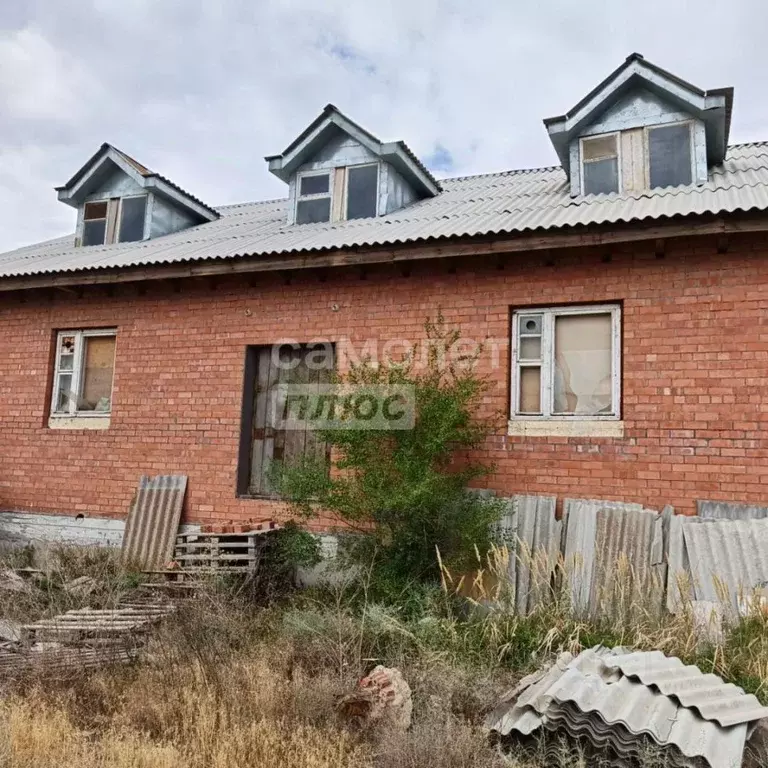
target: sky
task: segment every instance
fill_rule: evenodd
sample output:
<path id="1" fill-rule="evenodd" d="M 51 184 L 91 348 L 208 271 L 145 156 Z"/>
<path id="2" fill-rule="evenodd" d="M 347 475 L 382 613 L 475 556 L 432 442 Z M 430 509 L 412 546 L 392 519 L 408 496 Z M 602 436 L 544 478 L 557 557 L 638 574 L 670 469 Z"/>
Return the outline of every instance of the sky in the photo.
<path id="1" fill-rule="evenodd" d="M 269 173 L 263 156 L 281 152 L 329 101 L 384 141 L 403 139 L 439 177 L 553 165 L 558 162 L 541 119 L 565 112 L 634 51 L 702 88 L 736 87 L 730 143 L 768 139 L 768 4 L 761 0 L 732 0 L 728 3 L 678 0 L 601 0 L 521 2 L 514 0 L 43 0 L 1 0 L 0 5 L 0 252 L 74 231 L 75 210 L 58 201 L 53 187 L 64 183 L 106 140 L 213 206 L 285 196 L 287 186 Z"/>

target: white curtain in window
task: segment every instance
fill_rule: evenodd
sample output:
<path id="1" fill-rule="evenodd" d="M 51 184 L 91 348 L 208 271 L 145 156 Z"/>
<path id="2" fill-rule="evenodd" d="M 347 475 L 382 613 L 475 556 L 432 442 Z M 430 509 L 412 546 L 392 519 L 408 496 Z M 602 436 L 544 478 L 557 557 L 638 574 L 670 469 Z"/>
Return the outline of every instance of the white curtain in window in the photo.
<path id="1" fill-rule="evenodd" d="M 554 414 L 577 414 L 594 415 L 602 413 L 613 413 L 612 392 L 612 332 L 611 315 L 607 313 L 578 315 L 563 315 L 555 318 Z"/>

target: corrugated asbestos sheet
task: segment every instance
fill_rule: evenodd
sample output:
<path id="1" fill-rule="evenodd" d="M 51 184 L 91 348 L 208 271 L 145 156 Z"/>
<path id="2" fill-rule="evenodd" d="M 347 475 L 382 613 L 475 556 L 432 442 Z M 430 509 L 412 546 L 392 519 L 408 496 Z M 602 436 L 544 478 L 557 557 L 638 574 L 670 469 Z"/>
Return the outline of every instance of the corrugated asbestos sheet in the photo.
<path id="1" fill-rule="evenodd" d="M 507 500 L 508 510 L 501 521 L 502 534 L 510 551 L 508 578 L 514 591 L 516 612 L 523 616 L 529 614 L 550 591 L 551 580 L 559 559 L 562 526 L 562 522 L 556 519 L 556 496 L 545 496 L 517 495 Z"/>
<path id="2" fill-rule="evenodd" d="M 670 521 L 668 556 L 667 609 L 673 613 L 679 612 L 684 601 L 695 600 L 727 604 L 733 611 L 738 610 L 741 597 L 746 596 L 756 588 L 768 583 L 768 519 L 709 519 L 698 517 L 677 516 Z"/>
<path id="3" fill-rule="evenodd" d="M 653 686 L 666 696 L 674 698 L 685 707 L 695 710 L 703 718 L 725 727 L 752 722 L 768 717 L 768 707 L 764 707 L 754 695 L 748 694 L 735 685 L 726 683 L 717 675 L 704 673 L 696 666 L 684 664 L 679 658 L 667 656 L 659 651 L 624 654 L 607 658 L 603 661 L 607 668 L 620 670 L 626 677 L 639 680 L 644 686 Z"/>
<path id="4" fill-rule="evenodd" d="M 768 519 L 756 520 L 722 520 L 704 521 L 691 518 L 683 522 L 683 534 L 695 597 L 699 600 L 729 602 L 737 608 L 740 596 L 751 593 L 754 588 L 768 583 Z"/>
<path id="5" fill-rule="evenodd" d="M 768 517 L 768 507 L 750 505 L 717 501 L 703 501 L 697 501 L 697 509 L 699 517 L 707 519 L 724 519 L 735 520 L 762 519 Z"/>
<path id="6" fill-rule="evenodd" d="M 568 183 L 561 167 L 499 173 L 443 180 L 443 192 L 387 216 L 328 224 L 287 225 L 287 200 L 275 200 L 222 207 L 218 220 L 150 241 L 75 248 L 73 235 L 0 254 L 0 277 L 177 263 L 191 261 L 315 252 L 334 249 L 402 244 L 452 237 L 514 234 L 572 227 L 664 219 L 677 216 L 768 210 L 768 142 L 730 146 L 724 165 L 714 168 L 705 184 L 618 194 L 571 197 Z"/>
<path id="7" fill-rule="evenodd" d="M 127 561 L 138 563 L 145 568 L 162 567 L 171 559 L 182 512 L 182 506 L 187 484 L 187 476 L 160 476 L 153 477 L 142 476 L 127 518 L 122 548 L 123 558 Z"/>
<path id="8" fill-rule="evenodd" d="M 685 696 L 696 703 L 687 707 L 675 694 L 668 695 L 659 688 L 675 687 L 676 673 L 687 668 L 670 660 L 666 668 L 654 653 L 649 660 L 641 653 L 628 653 L 623 649 L 594 648 L 574 657 L 567 653 L 560 656 L 555 664 L 524 680 L 506 696 L 486 721 L 486 726 L 502 736 L 527 736 L 542 728 L 552 732 L 561 732 L 571 738 L 585 738 L 598 748 L 612 747 L 623 760 L 641 757 L 652 743 L 662 748 L 669 765 L 693 767 L 703 763 L 711 768 L 740 768 L 754 721 L 765 715 L 765 708 L 753 706 L 752 698 L 718 680 L 724 694 L 718 699 L 718 687 L 713 680 L 707 680 L 707 687 L 698 692 L 688 691 Z M 637 668 L 642 668 L 653 681 L 646 684 L 636 679 Z M 734 724 L 724 726 L 718 723 L 736 712 Z M 624 665 L 634 673 L 629 675 L 622 672 Z M 710 678 L 700 673 L 700 680 Z"/>
<path id="9" fill-rule="evenodd" d="M 651 607 L 661 609 L 666 578 L 666 568 L 664 564 L 664 519 L 655 511 L 643 509 L 641 505 L 607 501 L 565 499 L 564 511 L 566 523 L 564 558 L 565 574 L 575 612 L 579 615 L 602 613 L 612 615 L 630 602 L 641 600 Z"/>

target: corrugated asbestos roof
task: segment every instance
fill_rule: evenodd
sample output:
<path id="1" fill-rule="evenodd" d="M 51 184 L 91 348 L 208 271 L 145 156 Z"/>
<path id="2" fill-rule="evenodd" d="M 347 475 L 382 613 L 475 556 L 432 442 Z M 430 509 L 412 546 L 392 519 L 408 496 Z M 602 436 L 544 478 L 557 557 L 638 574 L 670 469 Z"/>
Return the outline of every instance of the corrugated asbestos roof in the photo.
<path id="1" fill-rule="evenodd" d="M 630 653 L 620 648 L 612 650 L 599 647 L 581 653 L 575 658 L 569 653 L 562 654 L 553 665 L 525 679 L 507 695 L 486 721 L 487 727 L 503 736 L 528 736 L 542 727 L 551 731 L 562 731 L 572 738 L 584 737 L 600 748 L 611 746 L 622 759 L 641 756 L 650 741 L 663 748 L 670 765 L 695 766 L 703 762 L 712 768 L 736 768 L 741 765 L 751 724 L 768 713 L 752 696 L 712 675 L 703 675 L 696 667 L 697 679 L 707 683 L 698 689 L 689 683 L 694 674 L 678 660 L 656 652 Z M 680 684 L 682 669 L 687 676 L 688 688 Z"/>
<path id="2" fill-rule="evenodd" d="M 605 225 L 701 214 L 722 214 L 743 211 L 768 211 L 768 142 L 732 146 L 723 165 L 712 169 L 707 184 L 623 194 L 571 197 L 565 175 L 560 167 L 500 173 L 443 180 L 443 192 L 387 216 L 328 224 L 287 225 L 286 199 L 229 206 L 218 209 L 222 218 L 183 231 L 143 242 L 75 248 L 72 235 L 0 254 L 0 277 L 169 264 L 192 261 L 303 253 L 349 248 L 405 244 L 449 237 L 486 236 L 557 230 L 582 225 Z"/>

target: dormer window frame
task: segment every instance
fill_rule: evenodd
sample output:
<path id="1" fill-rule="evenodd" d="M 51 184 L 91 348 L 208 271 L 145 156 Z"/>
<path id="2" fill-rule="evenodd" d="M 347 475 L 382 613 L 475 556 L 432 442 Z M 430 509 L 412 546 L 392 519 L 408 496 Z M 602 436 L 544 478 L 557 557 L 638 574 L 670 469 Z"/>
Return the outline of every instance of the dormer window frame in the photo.
<path id="1" fill-rule="evenodd" d="M 128 242 L 140 242 L 147 239 L 150 222 L 151 210 L 151 193 L 125 195 L 121 197 L 93 199 L 84 201 L 82 208 L 82 217 L 79 240 L 82 247 L 99 246 L 118 244 Z M 145 198 L 143 229 L 141 240 L 121 241 L 121 232 L 123 224 L 123 201 L 129 199 L 140 199 Z M 85 228 L 88 221 L 105 221 L 103 242 L 85 244 Z M 106 216 L 95 219 L 86 219 L 86 209 L 92 205 L 106 205 Z"/>
<path id="2" fill-rule="evenodd" d="M 651 184 L 651 172 L 650 163 L 651 159 L 650 146 L 650 133 L 654 130 L 673 127 L 683 125 L 687 125 L 689 130 L 689 141 L 688 145 L 689 153 L 690 177 L 688 184 L 694 183 L 697 175 L 696 170 L 695 143 L 695 135 L 696 121 L 693 119 L 685 119 L 676 121 L 644 126 L 643 133 L 643 148 L 644 160 L 645 188 L 649 191 L 674 188 L 682 185 L 676 185 L 664 187 L 653 187 Z"/>
<path id="3" fill-rule="evenodd" d="M 579 137 L 579 164 L 581 183 L 581 191 L 583 195 L 614 194 L 621 194 L 623 189 L 621 131 L 612 131 L 604 133 L 584 136 Z M 587 192 L 586 185 L 585 165 L 595 161 L 585 160 L 584 145 L 587 142 L 598 139 L 602 139 L 612 137 L 615 139 L 617 171 L 617 189 L 611 193 L 599 193 Z"/>
<path id="4" fill-rule="evenodd" d="M 321 222 L 303 222 L 306 223 L 330 223 L 333 218 L 334 194 L 334 169 L 318 169 L 299 172 L 296 177 L 296 191 L 294 207 L 294 222 L 298 223 L 298 214 L 300 203 L 315 200 L 321 200 L 328 199 L 329 203 L 328 210 L 328 219 Z M 302 194 L 301 189 L 303 179 L 313 177 L 319 177 L 324 175 L 328 180 L 328 190 L 323 192 L 318 193 Z"/>
<path id="5" fill-rule="evenodd" d="M 354 220 L 359 220 L 363 218 L 375 218 L 379 216 L 380 203 L 379 199 L 379 195 L 381 176 L 381 163 L 377 161 L 372 161 L 346 166 L 342 168 L 343 174 L 343 220 L 347 221 Z M 349 219 L 349 175 L 350 171 L 368 167 L 376 167 L 375 196 L 375 210 L 372 217 L 358 217 L 355 219 Z"/>
<path id="6" fill-rule="evenodd" d="M 381 163 L 375 160 L 321 169 L 314 169 L 301 171 L 296 174 L 295 189 L 295 198 L 293 208 L 293 223 L 302 226 L 308 223 L 338 223 L 344 221 L 351 221 L 379 217 L 381 208 L 380 195 L 380 187 L 382 175 Z M 369 216 L 357 216 L 350 219 L 349 210 L 349 187 L 350 173 L 363 168 L 375 168 L 376 174 L 373 199 L 374 205 L 374 212 Z M 299 208 L 302 201 L 329 200 L 329 218 L 321 222 L 299 222 Z M 301 194 L 303 179 L 321 176 L 328 177 L 328 190 L 316 193 Z"/>

